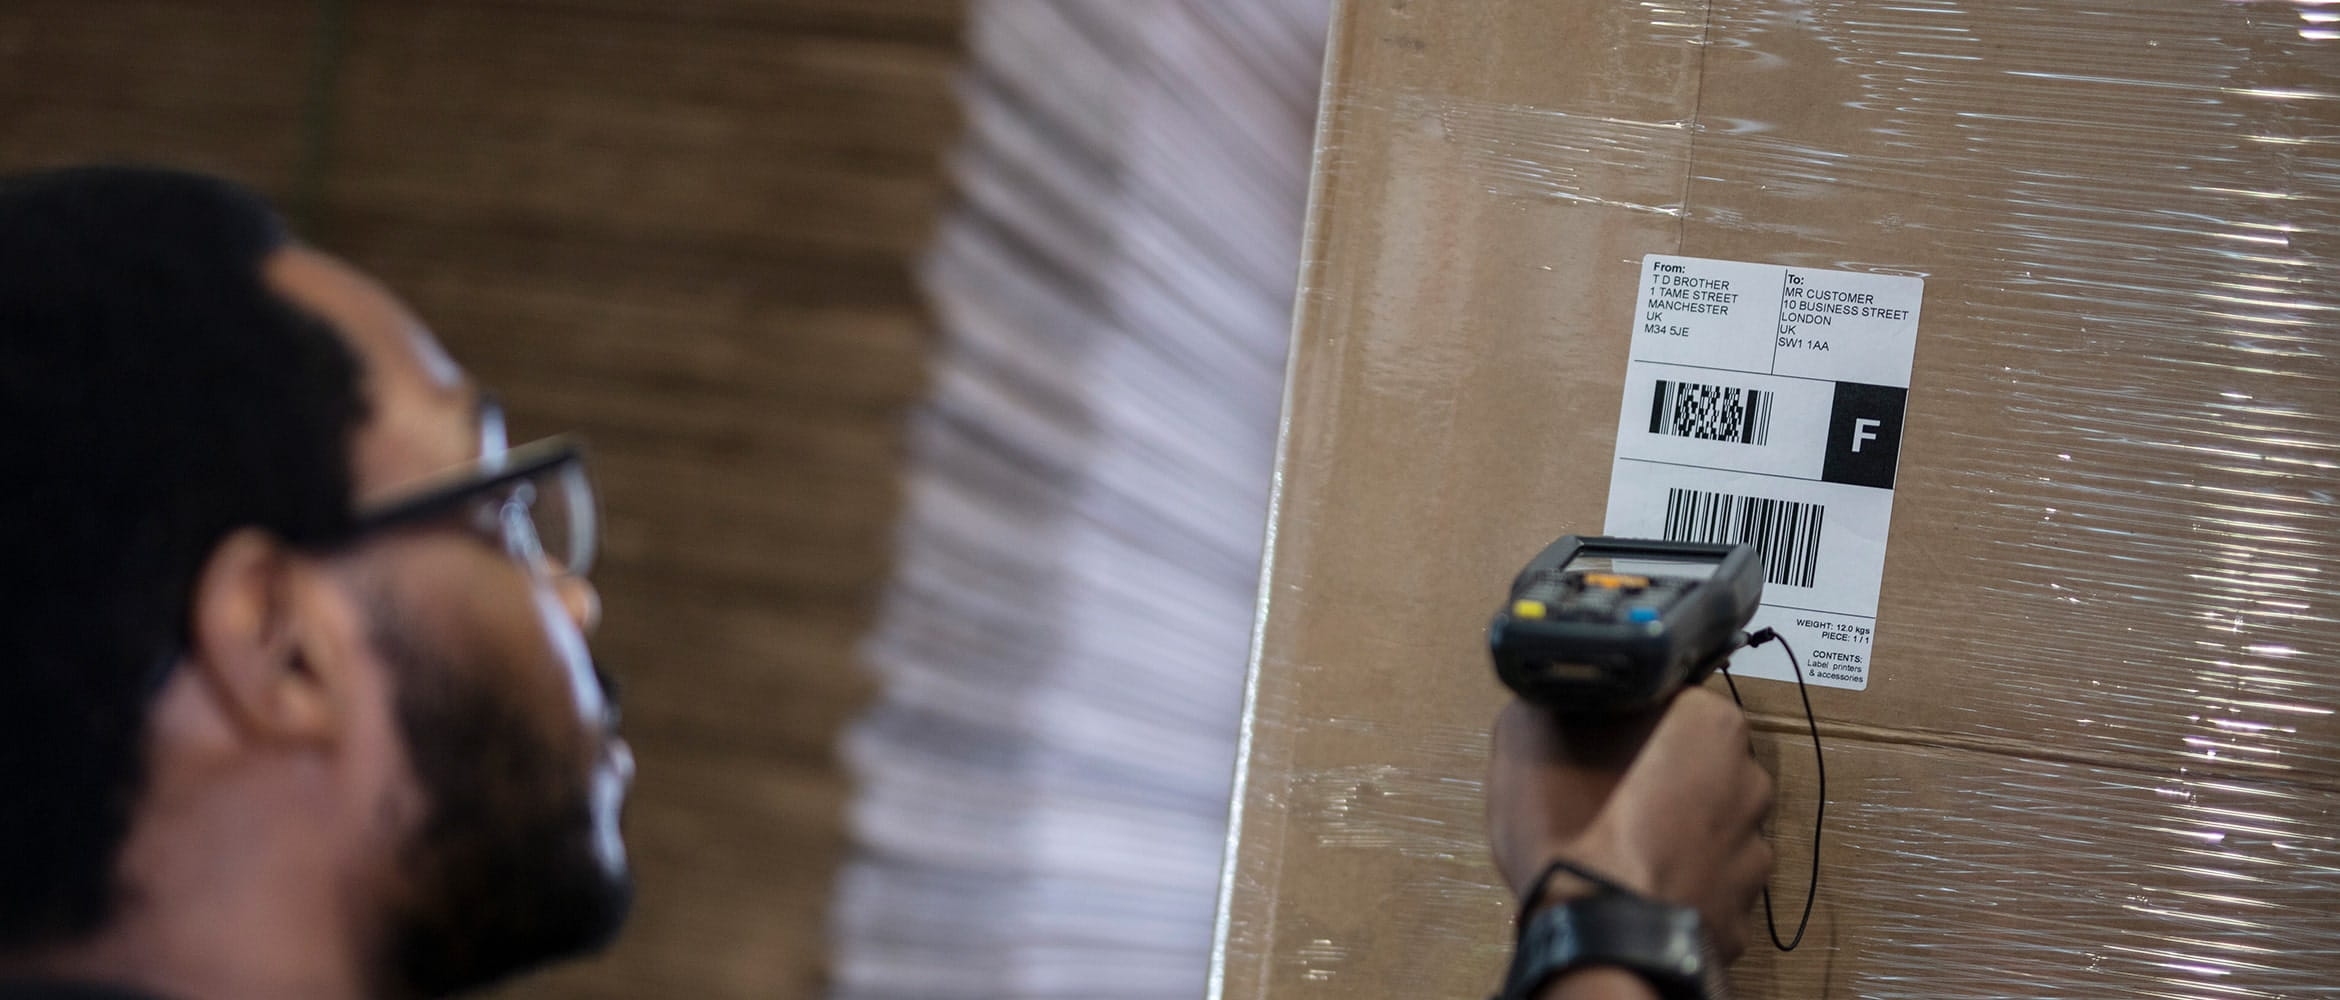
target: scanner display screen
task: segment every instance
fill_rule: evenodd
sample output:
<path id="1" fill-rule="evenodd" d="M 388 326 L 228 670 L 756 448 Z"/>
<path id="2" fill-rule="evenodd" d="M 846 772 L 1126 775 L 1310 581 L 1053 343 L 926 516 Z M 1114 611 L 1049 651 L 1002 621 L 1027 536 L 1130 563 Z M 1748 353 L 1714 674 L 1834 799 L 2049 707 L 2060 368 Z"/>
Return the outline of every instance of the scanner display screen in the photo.
<path id="1" fill-rule="evenodd" d="M 1608 573 L 1621 575 L 1703 580 L 1711 578 L 1719 565 L 1719 560 L 1656 558 L 1645 556 L 1626 557 L 1580 552 L 1563 567 L 1567 572 Z"/>

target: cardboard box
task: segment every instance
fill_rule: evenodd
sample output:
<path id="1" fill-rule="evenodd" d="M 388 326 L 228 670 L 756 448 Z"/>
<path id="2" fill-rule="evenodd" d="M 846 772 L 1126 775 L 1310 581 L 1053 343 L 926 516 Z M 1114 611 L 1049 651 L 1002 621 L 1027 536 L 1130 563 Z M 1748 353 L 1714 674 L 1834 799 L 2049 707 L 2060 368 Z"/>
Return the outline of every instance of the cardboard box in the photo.
<path id="1" fill-rule="evenodd" d="M 1736 976 L 1745 996 L 2296 995 L 2340 978 L 2340 522 L 2340 57 L 2339 8 L 2317 3 L 2102 0 L 2053 4 L 1526 0 L 1344 2 L 1333 33 L 1242 777 L 1214 988 L 1221 997 L 1483 997 L 1508 953 L 1508 905 L 1485 862 L 1478 796 L 1486 726 L 1500 703 L 1481 632 L 1517 566 L 1558 534 L 1602 532 L 1620 434 L 1628 363 L 1656 254 L 1923 282 L 1865 689 L 1812 688 L 1832 777 L 1818 913 L 1803 951 L 1752 955 Z M 1794 685 L 1745 681 L 1763 752 L 1782 772 L 1777 887 L 1787 925 L 1801 897 L 1814 792 Z"/>

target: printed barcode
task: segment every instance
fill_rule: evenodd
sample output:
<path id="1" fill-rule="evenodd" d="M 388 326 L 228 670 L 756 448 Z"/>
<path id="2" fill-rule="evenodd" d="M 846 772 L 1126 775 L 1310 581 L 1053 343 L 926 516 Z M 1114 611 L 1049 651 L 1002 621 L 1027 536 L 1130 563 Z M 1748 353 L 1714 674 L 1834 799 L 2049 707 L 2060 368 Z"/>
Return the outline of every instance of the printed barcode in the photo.
<path id="1" fill-rule="evenodd" d="M 1767 443 L 1774 394 L 1768 391 L 1663 380 L 1656 380 L 1649 429 L 1651 433 L 1711 441 L 1730 441 L 1761 446 Z"/>
<path id="2" fill-rule="evenodd" d="M 1824 510 L 1823 505 L 1675 488 L 1669 490 L 1663 536 L 1666 540 L 1754 545 L 1768 583 L 1811 588 L 1816 576 Z"/>

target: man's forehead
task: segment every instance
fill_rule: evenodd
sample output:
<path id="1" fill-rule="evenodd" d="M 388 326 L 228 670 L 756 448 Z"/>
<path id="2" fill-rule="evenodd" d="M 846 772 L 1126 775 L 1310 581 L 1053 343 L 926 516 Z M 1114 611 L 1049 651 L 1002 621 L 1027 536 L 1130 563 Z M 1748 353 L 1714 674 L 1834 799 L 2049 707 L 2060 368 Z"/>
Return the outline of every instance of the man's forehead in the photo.
<path id="1" fill-rule="evenodd" d="M 270 283 L 282 294 L 331 321 L 373 367 L 435 387 L 459 389 L 465 380 L 462 371 L 416 316 L 386 288 L 352 266 L 324 252 L 304 246 L 290 245 L 271 256 L 265 265 Z"/>
<path id="2" fill-rule="evenodd" d="M 279 294 L 330 323 L 364 364 L 365 392 L 371 412 L 353 444 L 355 488 L 362 504 L 400 486 L 479 456 L 479 396 L 460 369 L 416 316 L 385 288 L 346 263 L 314 249 L 290 245 L 270 256 L 264 267 L 266 280 Z"/>

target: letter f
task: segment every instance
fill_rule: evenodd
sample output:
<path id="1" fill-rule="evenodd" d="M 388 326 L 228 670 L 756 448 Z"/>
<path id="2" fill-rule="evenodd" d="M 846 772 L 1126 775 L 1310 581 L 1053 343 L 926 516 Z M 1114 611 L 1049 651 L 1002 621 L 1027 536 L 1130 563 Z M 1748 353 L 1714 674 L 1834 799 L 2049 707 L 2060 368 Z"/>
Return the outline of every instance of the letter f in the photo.
<path id="1" fill-rule="evenodd" d="M 1851 451 L 1856 454 L 1862 451 L 1862 442 L 1875 440 L 1877 436 L 1875 429 L 1882 425 L 1880 420 L 1867 418 L 1856 418 Z"/>

